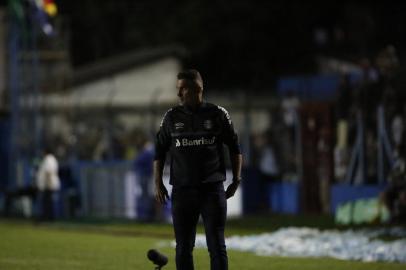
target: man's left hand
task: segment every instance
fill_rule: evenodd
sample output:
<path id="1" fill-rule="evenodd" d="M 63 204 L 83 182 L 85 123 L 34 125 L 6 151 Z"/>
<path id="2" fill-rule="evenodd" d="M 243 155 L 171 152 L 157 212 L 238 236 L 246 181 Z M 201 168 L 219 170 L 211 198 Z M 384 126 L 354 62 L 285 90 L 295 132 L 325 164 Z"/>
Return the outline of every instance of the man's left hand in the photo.
<path id="1" fill-rule="evenodd" d="M 235 193 L 239 186 L 240 182 L 241 181 L 234 181 L 227 187 L 226 192 L 226 197 L 227 199 L 233 196 L 234 196 Z"/>

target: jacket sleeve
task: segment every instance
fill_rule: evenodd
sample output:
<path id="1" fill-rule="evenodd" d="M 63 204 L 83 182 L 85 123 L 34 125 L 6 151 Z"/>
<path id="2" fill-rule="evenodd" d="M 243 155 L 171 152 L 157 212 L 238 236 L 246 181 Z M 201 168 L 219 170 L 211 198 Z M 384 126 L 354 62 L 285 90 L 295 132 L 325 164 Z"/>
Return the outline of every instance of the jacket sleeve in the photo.
<path id="1" fill-rule="evenodd" d="M 228 112 L 222 107 L 218 106 L 218 107 L 221 111 L 222 134 L 222 138 L 224 143 L 228 146 L 230 154 L 241 154 L 241 151 L 238 136 L 235 130 L 230 116 Z"/>
<path id="2" fill-rule="evenodd" d="M 156 160 L 160 160 L 164 162 L 166 157 L 166 154 L 169 150 L 171 143 L 171 139 L 169 127 L 169 114 L 171 110 L 170 110 L 165 113 L 165 114 L 161 122 L 159 131 L 158 132 L 155 139 L 155 155 L 154 159 Z"/>

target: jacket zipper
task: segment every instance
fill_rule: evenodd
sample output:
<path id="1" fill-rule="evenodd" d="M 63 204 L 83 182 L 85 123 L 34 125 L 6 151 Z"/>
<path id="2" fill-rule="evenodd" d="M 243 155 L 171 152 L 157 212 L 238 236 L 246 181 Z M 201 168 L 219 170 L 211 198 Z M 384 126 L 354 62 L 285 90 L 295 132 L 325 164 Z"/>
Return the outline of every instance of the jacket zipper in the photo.
<path id="1" fill-rule="evenodd" d="M 195 118 L 194 114 L 191 115 L 192 123 L 192 129 L 194 133 L 196 131 L 195 122 Z"/>

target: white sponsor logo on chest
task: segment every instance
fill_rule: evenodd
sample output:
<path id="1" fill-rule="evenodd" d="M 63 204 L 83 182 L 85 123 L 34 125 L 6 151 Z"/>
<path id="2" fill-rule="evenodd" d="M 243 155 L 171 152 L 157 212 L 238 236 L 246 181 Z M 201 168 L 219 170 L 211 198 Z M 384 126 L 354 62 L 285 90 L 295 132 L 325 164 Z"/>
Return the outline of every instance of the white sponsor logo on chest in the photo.
<path id="1" fill-rule="evenodd" d="M 201 137 L 203 138 L 197 139 L 190 139 L 184 138 L 180 140 L 178 139 L 176 139 L 175 143 L 175 147 L 180 147 L 180 146 L 184 147 L 189 146 L 199 146 L 208 145 L 212 145 L 215 143 L 215 139 L 217 139 L 213 136 L 213 137 L 208 139 Z"/>
<path id="2" fill-rule="evenodd" d="M 204 128 L 208 130 L 213 128 L 213 122 L 210 120 L 205 120 L 203 123 Z"/>
<path id="3" fill-rule="evenodd" d="M 183 129 L 184 127 L 184 123 L 180 122 L 176 122 L 178 123 L 175 123 L 175 129 Z"/>

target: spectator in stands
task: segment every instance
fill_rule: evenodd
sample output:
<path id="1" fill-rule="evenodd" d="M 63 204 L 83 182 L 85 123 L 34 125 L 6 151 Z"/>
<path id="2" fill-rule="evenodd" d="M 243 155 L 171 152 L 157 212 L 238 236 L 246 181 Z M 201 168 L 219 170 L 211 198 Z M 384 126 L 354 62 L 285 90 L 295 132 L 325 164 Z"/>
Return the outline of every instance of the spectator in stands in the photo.
<path id="1" fill-rule="evenodd" d="M 297 166 L 296 149 L 296 141 L 298 122 L 297 115 L 297 110 L 299 109 L 300 101 L 296 94 L 291 90 L 287 92 L 287 96 L 283 98 L 281 104 L 281 110 L 283 122 L 284 126 L 282 131 L 283 133 L 283 138 L 278 139 L 282 149 L 283 161 L 283 171 L 288 175 L 294 175 L 296 171 Z"/>
<path id="2" fill-rule="evenodd" d="M 406 168 L 405 159 L 398 157 L 390 173 L 389 178 L 389 185 L 381 195 L 382 200 L 388 209 L 390 213 L 392 222 L 406 222 Z"/>
<path id="3" fill-rule="evenodd" d="M 340 182 L 344 180 L 349 160 L 349 149 L 348 145 L 349 127 L 349 123 L 350 109 L 352 104 L 351 97 L 353 90 L 351 85 L 350 80 L 349 74 L 343 74 L 340 79 L 340 82 L 338 90 L 338 97 L 336 107 L 337 126 L 336 131 L 337 129 L 336 143 L 334 151 L 334 159 L 335 165 L 334 167 L 336 180 Z"/>
<path id="4" fill-rule="evenodd" d="M 4 217 L 8 217 L 13 215 L 13 205 L 16 200 L 21 199 L 24 197 L 29 198 L 30 202 L 32 202 L 36 200 L 37 194 L 37 189 L 35 185 L 28 185 L 30 186 L 21 187 L 11 191 L 7 190 L 5 190 L 4 195 Z"/>
<path id="5" fill-rule="evenodd" d="M 402 148 L 402 146 L 404 143 L 404 119 L 403 119 L 401 114 L 396 114 L 393 119 L 391 124 L 391 128 L 392 140 L 395 148 Z"/>
<path id="6" fill-rule="evenodd" d="M 279 181 L 280 179 L 280 173 L 278 161 L 276 154 L 275 147 L 271 135 L 267 135 L 263 136 L 265 137 L 265 144 L 263 148 L 262 149 L 260 162 L 259 166 L 260 170 L 266 180 L 267 179 L 269 182 L 274 181 Z"/>
<path id="7" fill-rule="evenodd" d="M 54 220 L 55 216 L 55 207 L 58 197 L 58 193 L 61 186 L 59 177 L 58 172 L 58 162 L 51 149 L 46 147 L 43 152 L 43 158 L 39 166 L 37 173 L 37 187 L 39 192 L 40 204 L 41 205 L 40 210 L 40 220 L 50 221 Z"/>
<path id="8" fill-rule="evenodd" d="M 274 144 L 273 144 L 271 136 L 267 133 L 258 133 L 253 135 L 253 166 L 257 168 L 259 173 L 258 186 L 258 210 L 263 210 L 267 211 L 269 207 L 270 198 L 269 197 L 270 191 L 269 187 L 272 182 L 280 181 L 281 178 L 278 159 L 277 158 Z"/>
<path id="9" fill-rule="evenodd" d="M 154 151 L 154 147 L 145 134 L 139 133 L 136 139 L 137 156 L 134 162 L 134 169 L 136 177 L 136 180 L 141 190 L 141 194 L 138 199 L 137 206 L 137 214 L 139 219 L 146 221 L 151 220 L 154 216 L 154 207 L 155 203 L 153 193 L 151 187 L 152 182 L 153 184 L 153 169 Z"/>
<path id="10" fill-rule="evenodd" d="M 366 128 L 365 135 L 365 153 L 366 157 L 365 161 L 367 166 L 366 167 L 366 179 L 366 183 L 372 184 L 376 183 L 377 179 L 377 168 L 376 164 L 377 164 L 378 143 L 377 139 L 375 135 L 375 130 L 367 129 Z"/>
<path id="11" fill-rule="evenodd" d="M 283 98 L 281 105 L 283 112 L 283 117 L 285 125 L 290 128 L 294 128 L 296 116 L 296 111 L 298 108 L 299 104 L 299 100 L 292 90 L 290 90 L 285 98 Z"/>

